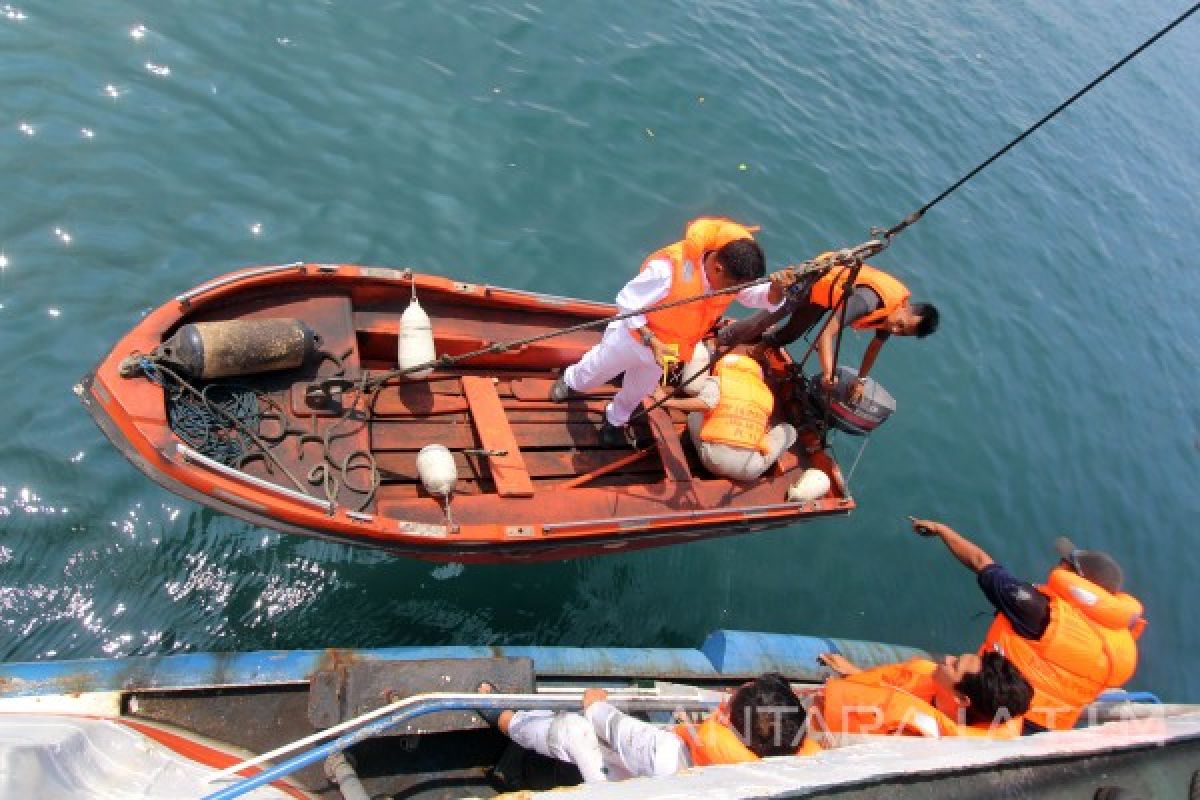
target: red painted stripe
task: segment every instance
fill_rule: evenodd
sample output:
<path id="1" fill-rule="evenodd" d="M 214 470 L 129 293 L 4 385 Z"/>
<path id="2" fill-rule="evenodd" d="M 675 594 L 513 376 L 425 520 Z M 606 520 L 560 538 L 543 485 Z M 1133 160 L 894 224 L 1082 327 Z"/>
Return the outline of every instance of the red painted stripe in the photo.
<path id="1" fill-rule="evenodd" d="M 222 769 L 240 763 L 245 758 L 213 747 L 195 740 L 185 735 L 161 728 L 144 722 L 127 719 L 118 719 L 116 721 L 139 732 L 172 750 L 196 762 L 218 769 Z M 299 800 L 312 800 L 312 795 L 297 788 L 280 779 L 269 785 Z M 262 771 L 260 767 L 250 767 L 237 773 L 243 777 L 250 777 Z"/>
<path id="2" fill-rule="evenodd" d="M 859 416 L 843 406 L 837 405 L 832 405 L 832 410 L 840 417 L 860 428 L 869 431 L 874 429 L 878 425 L 877 421 Z"/>

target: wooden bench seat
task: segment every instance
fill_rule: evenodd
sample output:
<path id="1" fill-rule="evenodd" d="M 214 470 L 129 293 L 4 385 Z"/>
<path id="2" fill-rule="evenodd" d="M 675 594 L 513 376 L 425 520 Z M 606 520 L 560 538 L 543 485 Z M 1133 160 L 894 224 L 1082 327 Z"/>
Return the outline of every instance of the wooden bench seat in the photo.
<path id="1" fill-rule="evenodd" d="M 509 422 L 492 378 L 476 376 L 465 376 L 461 379 L 465 397 L 468 403 L 472 421 L 483 448 L 498 452 L 493 455 L 488 455 L 487 460 L 498 494 L 504 497 L 529 497 L 533 495 L 533 485 L 515 436 Z"/>

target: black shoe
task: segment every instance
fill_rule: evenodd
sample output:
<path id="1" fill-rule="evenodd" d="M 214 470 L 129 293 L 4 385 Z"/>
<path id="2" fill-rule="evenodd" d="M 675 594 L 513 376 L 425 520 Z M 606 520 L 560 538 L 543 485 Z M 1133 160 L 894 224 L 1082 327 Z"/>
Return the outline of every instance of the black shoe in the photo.
<path id="1" fill-rule="evenodd" d="M 616 426 L 609 423 L 606 418 L 599 430 L 599 435 L 601 446 L 612 448 L 632 447 L 634 443 L 632 437 L 632 433 L 628 426 Z"/>
<path id="2" fill-rule="evenodd" d="M 572 397 L 577 396 L 579 393 L 569 387 L 565 382 L 564 377 L 559 377 L 554 383 L 550 389 L 549 396 L 552 401 L 558 403 L 564 402 Z"/>
<path id="3" fill-rule="evenodd" d="M 475 713 L 479 716 L 491 727 L 498 730 L 499 728 L 499 719 L 504 709 L 476 709 Z M 490 694 L 497 693 L 496 687 L 488 681 L 483 681 L 476 690 L 476 694 Z"/>

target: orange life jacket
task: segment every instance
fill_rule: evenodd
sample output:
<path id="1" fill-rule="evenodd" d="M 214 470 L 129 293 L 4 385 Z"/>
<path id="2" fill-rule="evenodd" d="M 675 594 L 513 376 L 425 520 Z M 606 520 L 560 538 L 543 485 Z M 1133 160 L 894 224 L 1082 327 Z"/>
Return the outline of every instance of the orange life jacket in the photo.
<path id="1" fill-rule="evenodd" d="M 1011 660 L 1035 689 L 1027 719 L 1043 727 L 1058 730 L 1073 728 L 1083 708 L 1106 689 L 1119 687 L 1132 677 L 1137 665 L 1137 639 L 1144 627 L 1141 603 L 1126 593 L 1111 593 L 1065 567 L 1058 567 L 1051 571 L 1046 585 L 1038 587 L 1049 599 L 1049 625 L 1038 640 L 1026 639 L 1014 630 L 1006 616 L 997 614 L 979 652 L 998 651 Z"/>
<path id="2" fill-rule="evenodd" d="M 873 290 L 881 298 L 881 306 L 875 311 L 856 320 L 851 327 L 860 330 L 880 327 L 889 315 L 895 311 L 909 299 L 910 293 L 905 285 L 887 273 L 864 264 L 860 269 L 854 283 L 855 287 L 864 286 Z M 822 307 L 832 309 L 838 304 L 843 292 L 843 285 L 850 267 L 839 267 L 830 270 L 814 283 L 809 296 L 811 302 Z"/>
<path id="3" fill-rule="evenodd" d="M 748 227 L 724 218 L 698 218 L 686 226 L 684 239 L 667 246 L 648 256 L 641 266 L 642 271 L 654 260 L 669 260 L 672 266 L 671 286 L 666 296 L 658 302 L 664 304 L 702 295 L 707 291 L 703 271 L 703 257 L 705 253 L 719 249 L 730 242 L 753 237 L 757 227 Z M 647 326 L 656 337 L 664 343 L 678 345 L 680 359 L 685 362 L 691 357 L 694 347 L 715 324 L 735 298 L 735 295 L 722 295 L 647 314 Z"/>
<path id="4" fill-rule="evenodd" d="M 765 454 L 769 449 L 767 442 L 767 425 L 776 400 L 763 379 L 761 367 L 755 360 L 746 356 L 731 354 L 723 357 L 717 362 L 713 373 L 720 385 L 720 398 L 717 406 L 705 413 L 700 435 L 703 441 L 728 445 L 745 449 L 755 449 Z"/>
<path id="5" fill-rule="evenodd" d="M 936 737 L 961 736 L 1008 739 L 1020 736 L 1021 718 L 998 719 L 993 725 L 970 725 L 955 719 L 938 709 L 932 702 L 937 690 L 932 677 L 936 664 L 923 658 L 876 668 L 842 678 L 832 678 L 825 683 L 814 713 L 810 713 L 810 724 L 829 733 L 890 734 Z"/>
<path id="6" fill-rule="evenodd" d="M 741 763 L 760 760 L 756 754 L 743 744 L 737 733 L 731 728 L 726 720 L 727 709 L 723 707 L 698 725 L 686 724 L 677 725 L 674 730 L 687 747 L 694 766 Z M 806 736 L 796 751 L 796 755 L 813 755 L 822 751 L 820 745 Z"/>

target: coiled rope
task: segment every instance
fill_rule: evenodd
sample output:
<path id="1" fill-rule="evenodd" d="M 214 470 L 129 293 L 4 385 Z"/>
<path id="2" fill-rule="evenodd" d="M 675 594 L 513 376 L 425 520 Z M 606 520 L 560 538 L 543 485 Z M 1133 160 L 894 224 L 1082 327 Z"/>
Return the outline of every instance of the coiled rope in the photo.
<path id="1" fill-rule="evenodd" d="M 354 450 L 338 461 L 334 459 L 331 451 L 333 439 L 348 435 L 337 431 L 352 414 L 348 411 L 320 437 L 287 427 L 285 412 L 269 394 L 247 387 L 231 384 L 209 384 L 200 390 L 154 354 L 136 356 L 137 365 L 147 379 L 165 389 L 169 425 L 184 443 L 201 453 L 229 466 L 240 469 L 250 460 L 261 456 L 267 463 L 268 472 L 277 467 L 299 492 L 310 494 L 309 484 L 320 486 L 331 506 L 336 505 L 340 486 L 365 496 L 358 510 L 365 509 L 372 501 L 381 479 L 373 454 L 366 450 Z M 307 472 L 308 484 L 298 478 L 274 453 L 272 445 L 293 434 L 300 435 L 302 440 L 315 437 L 322 443 L 322 459 Z M 268 437 L 259 430 L 264 419 L 278 419 L 282 427 L 279 433 Z M 369 475 L 366 486 L 355 486 L 349 478 L 350 472 L 366 468 Z"/>
<path id="2" fill-rule="evenodd" d="M 185 443 L 199 452 L 229 466 L 238 468 L 254 443 L 244 431 L 257 431 L 261 420 L 259 395 L 254 390 L 230 385 L 209 384 L 197 395 L 177 390 L 167 392 L 167 408 L 169 425 Z M 213 408 L 220 408 L 223 413 L 216 413 Z M 229 424 L 229 420 L 236 420 L 236 425 Z"/>

